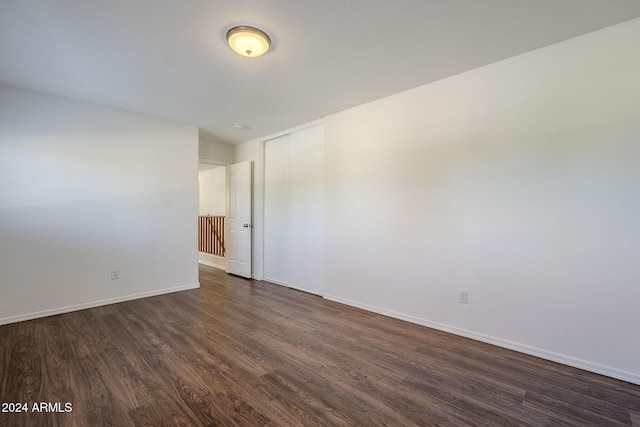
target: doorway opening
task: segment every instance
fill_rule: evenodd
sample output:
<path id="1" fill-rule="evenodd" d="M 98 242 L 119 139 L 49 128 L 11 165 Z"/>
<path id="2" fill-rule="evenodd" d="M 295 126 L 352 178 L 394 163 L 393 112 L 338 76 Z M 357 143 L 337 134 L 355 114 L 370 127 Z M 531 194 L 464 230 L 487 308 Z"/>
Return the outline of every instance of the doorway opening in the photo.
<path id="1" fill-rule="evenodd" d="M 198 248 L 199 254 L 198 259 L 199 263 L 225 270 L 226 246 L 225 240 L 226 166 L 217 164 L 201 162 L 199 163 L 198 186 Z"/>

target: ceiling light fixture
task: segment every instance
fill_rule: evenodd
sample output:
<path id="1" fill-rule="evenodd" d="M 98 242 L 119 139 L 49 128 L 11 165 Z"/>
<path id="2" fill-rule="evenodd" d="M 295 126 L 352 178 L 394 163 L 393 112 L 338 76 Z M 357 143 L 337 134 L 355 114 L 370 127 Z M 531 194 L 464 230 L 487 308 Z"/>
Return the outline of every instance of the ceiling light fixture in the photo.
<path id="1" fill-rule="evenodd" d="M 246 57 L 257 57 L 262 55 L 268 51 L 270 47 L 271 41 L 270 37 L 263 31 L 257 28 L 249 26 L 237 26 L 230 29 L 226 35 L 227 41 L 230 47 L 237 53 Z"/>

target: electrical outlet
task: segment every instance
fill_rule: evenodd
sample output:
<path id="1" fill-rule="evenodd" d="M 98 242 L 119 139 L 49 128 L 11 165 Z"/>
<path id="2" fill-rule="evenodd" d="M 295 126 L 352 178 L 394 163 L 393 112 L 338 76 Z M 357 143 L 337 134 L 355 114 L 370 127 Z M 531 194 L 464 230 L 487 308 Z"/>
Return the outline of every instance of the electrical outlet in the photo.
<path id="1" fill-rule="evenodd" d="M 468 303 L 468 291 L 459 290 L 459 303 L 466 304 Z"/>
<path id="2" fill-rule="evenodd" d="M 111 270 L 111 280 L 114 280 L 119 279 L 119 270 Z"/>

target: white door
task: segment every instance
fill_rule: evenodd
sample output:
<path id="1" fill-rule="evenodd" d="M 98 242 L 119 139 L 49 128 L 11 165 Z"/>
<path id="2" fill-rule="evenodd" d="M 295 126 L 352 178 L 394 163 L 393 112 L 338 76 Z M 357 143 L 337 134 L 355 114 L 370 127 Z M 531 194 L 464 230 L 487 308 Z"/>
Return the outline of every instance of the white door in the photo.
<path id="1" fill-rule="evenodd" d="M 248 161 L 226 166 L 226 181 L 227 191 L 225 227 L 226 253 L 226 272 L 248 278 L 251 278 L 252 236 L 252 229 L 251 214 L 252 210 L 251 191 L 251 162 Z"/>

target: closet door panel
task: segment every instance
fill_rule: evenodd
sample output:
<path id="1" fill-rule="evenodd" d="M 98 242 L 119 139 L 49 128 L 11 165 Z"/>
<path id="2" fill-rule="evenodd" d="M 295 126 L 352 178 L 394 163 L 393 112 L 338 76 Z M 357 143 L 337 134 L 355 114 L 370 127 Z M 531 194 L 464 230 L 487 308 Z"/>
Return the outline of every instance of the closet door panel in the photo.
<path id="1" fill-rule="evenodd" d="M 289 195 L 289 219 L 291 260 L 289 280 L 289 286 L 298 289 L 317 294 L 322 295 L 324 286 L 324 125 L 319 125 L 290 134 Z"/>
<path id="2" fill-rule="evenodd" d="M 269 281 L 285 285 L 289 285 L 290 256 L 290 228 L 289 221 L 290 215 L 289 200 L 290 136 L 286 135 L 265 142 L 264 187 L 264 239 L 263 243 L 264 257 L 264 278 Z"/>

